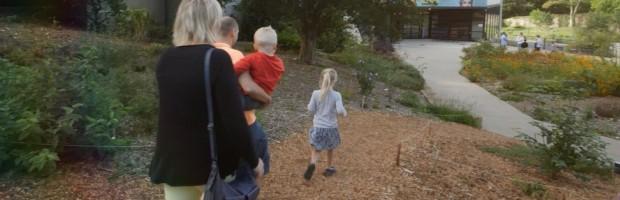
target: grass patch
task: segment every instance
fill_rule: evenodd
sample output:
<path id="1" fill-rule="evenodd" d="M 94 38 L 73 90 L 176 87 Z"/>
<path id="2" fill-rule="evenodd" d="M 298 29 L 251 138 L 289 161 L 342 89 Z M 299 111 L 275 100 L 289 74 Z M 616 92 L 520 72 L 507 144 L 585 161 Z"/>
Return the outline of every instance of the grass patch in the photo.
<path id="1" fill-rule="evenodd" d="M 423 106 L 420 101 L 417 95 L 413 92 L 405 92 L 396 101 L 402 105 L 412 108 L 418 108 L 422 106 Z"/>
<path id="2" fill-rule="evenodd" d="M 480 118 L 475 116 L 467 109 L 456 105 L 443 103 L 437 104 L 430 104 L 425 107 L 424 112 L 431 114 L 445 121 L 454 122 L 478 128 L 481 128 L 481 122 L 482 122 Z"/>
<path id="3" fill-rule="evenodd" d="M 538 34 L 543 38 L 550 40 L 560 40 L 560 42 L 569 41 L 575 41 L 575 29 L 568 27 L 555 27 L 551 28 L 547 27 L 503 27 L 502 31 L 506 32 L 511 40 L 522 32 L 528 39 L 533 41 Z"/>
<path id="4" fill-rule="evenodd" d="M 462 124 L 478 128 L 481 128 L 481 118 L 475 116 L 465 107 L 450 103 L 425 104 L 421 103 L 421 102 L 416 94 L 412 92 L 406 92 L 401 95 L 401 97 L 396 101 L 400 104 L 411 108 L 415 112 L 427 113 L 445 121 L 453 122 Z"/>
<path id="5" fill-rule="evenodd" d="M 399 104 L 412 108 L 416 112 L 426 113 L 434 116 L 445 121 L 455 122 L 478 128 L 482 127 L 481 126 L 481 119 L 473 115 L 468 109 L 452 104 L 443 103 L 435 104 L 430 104 L 426 105 L 420 102 L 420 101 L 416 94 L 410 92 L 402 94 L 400 98 L 396 100 Z"/>
<path id="6" fill-rule="evenodd" d="M 504 101 L 521 102 L 525 100 L 526 100 L 527 96 L 521 94 L 516 92 L 512 93 L 510 93 L 500 96 L 500 99 Z"/>
<path id="7" fill-rule="evenodd" d="M 538 156 L 539 152 L 525 145 L 513 145 L 508 147 L 502 147 L 484 146 L 479 148 L 482 152 L 490 153 L 509 160 L 522 164 L 524 166 L 537 166 L 540 164 Z"/>
<path id="8" fill-rule="evenodd" d="M 344 49 L 344 50 L 330 55 L 330 59 L 340 63 L 348 65 L 360 71 L 366 72 L 377 73 L 380 80 L 392 86 L 403 89 L 419 91 L 424 88 L 425 82 L 419 71 L 413 66 L 406 63 L 395 56 L 389 55 L 383 55 L 375 52 L 366 46 L 356 45 L 351 45 L 351 47 Z"/>
<path id="9" fill-rule="evenodd" d="M 518 180 L 514 180 L 513 183 L 515 186 L 519 187 L 522 192 L 528 196 L 533 198 L 536 199 L 550 199 L 550 195 L 547 191 L 546 187 L 542 183 L 538 182 L 529 182 Z"/>

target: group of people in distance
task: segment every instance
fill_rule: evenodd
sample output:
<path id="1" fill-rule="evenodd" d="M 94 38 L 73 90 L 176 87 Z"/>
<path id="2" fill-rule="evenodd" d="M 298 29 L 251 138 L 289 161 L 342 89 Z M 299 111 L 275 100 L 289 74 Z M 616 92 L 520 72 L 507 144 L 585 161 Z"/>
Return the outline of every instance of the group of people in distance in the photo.
<path id="1" fill-rule="evenodd" d="M 515 39 L 516 44 L 518 48 L 523 49 L 528 49 L 529 45 L 527 41 L 527 37 L 521 32 Z M 539 35 L 537 35 L 536 38 L 534 46 L 534 50 L 537 51 L 541 51 L 539 50 L 544 49 L 544 39 Z M 500 46 L 503 47 L 507 47 L 509 44 L 509 39 L 508 35 L 504 32 L 502 32 L 500 36 Z"/>
<path id="2" fill-rule="evenodd" d="M 256 118 L 255 110 L 271 104 L 271 97 L 285 70 L 284 62 L 276 54 L 278 40 L 277 31 L 270 26 L 262 27 L 255 31 L 253 45 L 255 52 L 245 56 L 233 47 L 238 39 L 239 27 L 235 19 L 223 16 L 220 4 L 215 0 L 182 0 L 179 6 L 173 28 L 173 47 L 169 48 L 161 55 L 156 72 L 159 96 L 159 117 L 155 153 L 150 166 L 149 175 L 154 184 L 163 184 L 165 199 L 169 200 L 186 199 L 201 199 L 212 167 L 212 162 L 209 137 L 207 131 L 208 113 L 213 113 L 217 166 L 221 176 L 228 185 L 242 189 L 249 184 L 257 185 L 257 180 L 270 171 L 270 158 L 268 140 L 266 135 Z M 337 72 L 329 67 L 320 73 L 319 89 L 312 92 L 307 108 L 314 118 L 312 127 L 308 133 L 311 152 L 309 163 L 302 176 L 300 168 L 300 177 L 308 184 L 315 171 L 320 152 L 327 151 L 327 165 L 322 175 L 329 177 L 337 173 L 333 161 L 333 152 L 341 143 L 337 119 L 338 115 L 347 115 L 341 94 L 333 89 L 337 81 Z M 206 92 L 205 81 L 210 81 L 212 97 L 208 97 Z M 213 110 L 209 112 L 206 104 L 207 98 L 212 98 Z M 209 60 L 205 56 L 210 50 L 212 53 Z M 205 73 L 205 68 L 211 71 Z"/>

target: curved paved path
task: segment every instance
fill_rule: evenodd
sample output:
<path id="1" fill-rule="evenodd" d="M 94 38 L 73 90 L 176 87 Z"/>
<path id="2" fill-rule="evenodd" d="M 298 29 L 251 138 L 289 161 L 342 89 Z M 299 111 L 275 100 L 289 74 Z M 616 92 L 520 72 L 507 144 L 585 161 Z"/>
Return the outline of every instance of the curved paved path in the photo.
<path id="1" fill-rule="evenodd" d="M 462 49 L 475 43 L 467 42 L 458 42 L 427 40 L 405 40 L 395 45 L 399 55 L 409 63 L 414 65 L 423 71 L 423 75 L 427 82 L 427 86 L 431 89 L 432 93 L 431 95 L 434 100 L 447 101 L 456 101 L 461 104 L 471 107 L 472 112 L 482 118 L 482 128 L 486 130 L 510 137 L 518 136 L 521 132 L 531 135 L 538 132 L 538 129 L 530 124 L 534 119 L 518 110 L 487 91 L 479 86 L 471 82 L 459 74 L 462 66 L 461 63 Z M 620 141 L 604 138 L 602 139 L 610 144 L 608 154 L 617 161 L 620 161 Z"/>

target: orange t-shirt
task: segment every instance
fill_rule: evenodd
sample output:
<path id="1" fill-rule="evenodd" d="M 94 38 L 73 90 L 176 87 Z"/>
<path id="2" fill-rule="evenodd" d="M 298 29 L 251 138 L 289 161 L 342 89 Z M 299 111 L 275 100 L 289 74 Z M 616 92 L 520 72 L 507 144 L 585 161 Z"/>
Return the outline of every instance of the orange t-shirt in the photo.
<path id="1" fill-rule="evenodd" d="M 225 51 L 230 56 L 233 63 L 234 64 L 244 58 L 244 56 L 242 52 L 232 48 L 231 46 L 225 43 L 214 43 L 213 46 L 219 49 L 221 49 Z M 244 112 L 247 123 L 250 125 L 256 122 L 256 117 L 254 109 L 249 111 Z"/>
<path id="2" fill-rule="evenodd" d="M 228 53 L 231 58 L 233 64 L 237 63 L 237 62 L 243 58 L 244 58 L 244 56 L 242 52 L 232 48 L 231 46 L 225 43 L 214 43 L 213 46 L 219 49 L 221 49 Z"/>

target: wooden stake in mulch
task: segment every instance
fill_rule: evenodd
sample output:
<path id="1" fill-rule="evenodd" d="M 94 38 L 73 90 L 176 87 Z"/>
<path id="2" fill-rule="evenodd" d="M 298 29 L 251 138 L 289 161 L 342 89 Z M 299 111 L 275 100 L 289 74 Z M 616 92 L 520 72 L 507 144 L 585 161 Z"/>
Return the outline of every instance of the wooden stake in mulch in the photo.
<path id="1" fill-rule="evenodd" d="M 396 166 L 399 167 L 400 165 L 400 157 L 401 147 L 401 143 L 399 143 L 397 147 L 396 162 Z"/>

